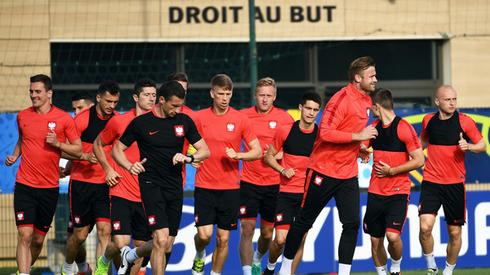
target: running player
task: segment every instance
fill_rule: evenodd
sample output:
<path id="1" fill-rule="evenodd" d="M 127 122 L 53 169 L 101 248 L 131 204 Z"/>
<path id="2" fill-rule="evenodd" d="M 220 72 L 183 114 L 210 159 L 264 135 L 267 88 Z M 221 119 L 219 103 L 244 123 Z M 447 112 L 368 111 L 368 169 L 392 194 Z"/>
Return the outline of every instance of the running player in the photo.
<path id="1" fill-rule="evenodd" d="M 113 156 L 119 165 L 134 175 L 138 175 L 142 202 L 146 213 L 148 225 L 153 233 L 153 241 L 144 245 L 145 249 L 152 246 L 150 260 L 153 274 L 163 274 L 166 260 L 165 253 L 170 236 L 176 237 L 182 213 L 183 196 L 181 164 L 202 161 L 209 156 L 209 151 L 205 141 L 201 138 L 193 121 L 186 115 L 180 113 L 185 97 L 185 92 L 182 86 L 176 81 L 170 81 L 163 84 L 159 91 L 159 104 L 151 111 L 136 118 L 129 124 L 124 133 L 113 149 Z M 139 257 L 147 256 L 148 250 L 143 249 L 139 255 L 137 250 L 131 250 L 126 246 L 121 252 L 122 262 L 117 274 L 125 274 L 129 264 Z M 137 142 L 140 153 L 140 160 L 135 162 L 129 161 L 124 152 L 133 142 Z M 185 138 L 198 150 L 194 155 L 183 155 L 182 152 Z"/>
<path id="2" fill-rule="evenodd" d="M 240 241 L 239 250 L 242 267 L 244 275 L 260 275 L 261 271 L 261 264 L 262 256 L 266 253 L 271 241 L 272 237 L 276 204 L 280 181 L 279 174 L 267 165 L 262 158 L 259 160 L 244 162 L 242 167 L 240 187 Z M 285 111 L 274 106 L 273 104 L 276 98 L 277 90 L 275 80 L 269 77 L 257 81 L 255 93 L 256 105 L 240 111 L 244 114 L 251 120 L 253 129 L 256 134 L 264 153 L 268 145 L 272 143 L 275 134 L 280 127 L 285 126 L 291 126 L 293 122 L 292 117 Z M 257 250 L 253 252 L 252 240 L 255 230 L 257 216 L 260 213 L 261 220 L 260 235 L 257 246 Z M 245 143 L 245 149 L 249 151 L 249 147 Z"/>
<path id="3" fill-rule="evenodd" d="M 131 236 L 137 248 L 152 238 L 146 221 L 146 217 L 141 200 L 138 178 L 108 159 L 106 157 L 104 149 L 105 146 L 114 144 L 121 137 L 129 123 L 136 117 L 149 111 L 154 107 L 156 98 L 156 85 L 152 80 L 144 79 L 136 82 L 133 92 L 133 99 L 135 102 L 135 107 L 123 115 L 115 116 L 109 121 L 104 129 L 94 141 L 93 150 L 106 175 L 106 182 L 111 188 L 109 189 L 113 243 L 110 243 L 107 247 L 104 254 L 98 258 L 97 263 L 96 275 L 104 275 L 108 272 L 110 260 L 120 254 L 120 249 L 130 245 Z M 140 155 L 137 144 L 133 143 L 125 152 L 129 161 L 134 162 L 138 161 Z M 133 269 L 139 271 L 139 265 L 135 265 Z"/>
<path id="4" fill-rule="evenodd" d="M 198 111 L 195 115 L 195 120 L 200 132 L 208 144 L 211 152 L 211 157 L 198 168 L 196 173 L 194 197 L 195 201 L 195 223 L 198 231 L 194 238 L 196 253 L 192 270 L 192 274 L 203 274 L 205 257 L 205 248 L 209 243 L 213 234 L 215 224 L 217 224 L 216 245 L 213 255 L 212 275 L 221 274 L 225 262 L 228 254 L 228 243 L 231 230 L 236 230 L 240 199 L 239 170 L 239 161 L 250 161 L 259 159 L 261 155 L 260 143 L 254 133 L 251 121 L 243 114 L 229 106 L 233 91 L 233 83 L 229 76 L 222 74 L 212 77 L 210 95 L 213 100 L 212 107 Z M 250 148 L 247 152 L 240 152 L 242 141 Z"/>
<path id="5" fill-rule="evenodd" d="M 425 166 L 419 205 L 420 231 L 419 237 L 428 270 L 426 274 L 437 274 L 438 270 L 433 253 L 434 242 L 432 231 L 439 208 L 443 206 L 449 238 L 447 249 L 446 264 L 443 274 L 449 275 L 453 272 L 462 243 L 461 235 L 462 225 L 466 223 L 465 178 L 466 174 L 464 158 L 466 152 L 481 153 L 487 149 L 483 138 L 474 121 L 466 115 L 456 111 L 457 103 L 457 94 L 455 89 L 448 85 L 443 85 L 436 90 L 435 102 L 439 112 L 426 115 L 422 122 L 422 131 L 421 136 L 422 144 L 427 146 L 427 161 Z"/>
<path id="6" fill-rule="evenodd" d="M 351 63 L 348 72 L 350 83 L 334 95 L 328 103 L 324 111 L 320 126 L 319 133 L 314 146 L 307 175 L 305 190 L 305 196 L 301 212 L 291 227 L 287 237 L 280 274 L 287 275 L 291 274 L 291 264 L 306 232 L 310 229 L 316 218 L 327 203 L 334 196 L 343 228 L 338 249 L 339 264 L 338 273 L 342 275 L 349 274 L 356 244 L 359 226 L 360 202 L 359 193 L 357 156 L 359 152 L 361 141 L 371 139 L 377 135 L 376 129 L 371 125 L 366 127 L 369 111 L 372 104 L 369 94 L 374 91 L 377 82 L 374 59 L 367 57 L 360 57 Z"/>
<path id="7" fill-rule="evenodd" d="M 289 229 L 297 214 L 300 210 L 304 192 L 304 187 L 306 176 L 306 170 L 309 163 L 309 157 L 312 151 L 314 142 L 318 131 L 318 127 L 315 123 L 321 104 L 321 97 L 315 93 L 305 93 L 299 105 L 300 115 L 300 120 L 291 125 L 285 125 L 279 128 L 264 157 L 266 163 L 281 175 L 280 188 L 275 210 L 275 237 L 269 247 L 269 257 L 267 267 L 264 269 L 263 274 L 274 274 L 277 259 L 281 255 Z M 303 247 L 303 242 L 296 255 L 292 265 L 292 273 L 294 274 L 302 257 Z M 279 163 L 275 156 L 282 150 L 283 154 L 282 160 Z"/>
<path id="8" fill-rule="evenodd" d="M 78 131 L 81 135 L 83 150 L 82 156 L 78 159 L 74 159 L 72 163 L 70 189 L 70 213 L 74 228 L 73 234 L 67 239 L 65 263 L 62 268 L 62 274 L 68 275 L 73 274 L 73 270 L 74 261 L 80 246 L 86 239 L 91 230 L 95 224 L 97 228 L 98 242 L 102 245 L 97 246 L 96 257 L 101 256 L 110 240 L 109 186 L 107 185 L 104 170 L 95 157 L 92 151 L 92 145 L 98 134 L 102 131 L 109 120 L 114 116 L 120 93 L 119 85 L 111 80 L 101 83 L 98 89 L 96 98 L 97 104 L 75 116 L 75 122 Z"/>
<path id="9" fill-rule="evenodd" d="M 371 96 L 373 101 L 372 112 L 377 119 L 371 125 L 377 129 L 378 136 L 370 142 L 373 149 L 374 163 L 368 192 L 367 207 L 363 224 L 364 231 L 371 236 L 371 249 L 373 259 L 378 275 L 386 275 L 387 267 L 387 254 L 384 245 L 385 235 L 388 241 L 388 249 L 391 259 L 390 274 L 395 275 L 401 274 L 400 268 L 403 246 L 400 236 L 404 225 L 408 208 L 411 183 L 407 172 L 422 167 L 424 163 L 424 156 L 417 134 L 412 126 L 405 120 L 395 114 L 393 110 L 393 100 L 391 92 L 385 89 L 377 89 Z"/>
<path id="10" fill-rule="evenodd" d="M 32 106 L 18 113 L 17 119 L 19 135 L 18 141 L 12 154 L 6 157 L 5 162 L 7 166 L 13 165 L 22 154 L 21 162 L 17 174 L 14 195 L 14 209 L 18 235 L 16 256 L 19 274 L 28 275 L 31 267 L 37 259 L 42 249 L 45 237 L 50 227 L 57 206 L 59 183 L 59 160 L 62 152 L 77 156 L 81 154 L 81 142 L 73 120 L 69 114 L 52 105 L 51 101 L 53 93 L 51 80 L 47 75 L 38 74 L 30 78 L 30 85 L 29 92 Z"/>

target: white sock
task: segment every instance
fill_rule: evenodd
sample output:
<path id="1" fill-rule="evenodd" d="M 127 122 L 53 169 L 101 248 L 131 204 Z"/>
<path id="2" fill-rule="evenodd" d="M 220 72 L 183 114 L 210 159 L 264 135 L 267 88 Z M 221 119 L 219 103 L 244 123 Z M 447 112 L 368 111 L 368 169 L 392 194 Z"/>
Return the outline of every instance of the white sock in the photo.
<path id="1" fill-rule="evenodd" d="M 293 259 L 289 259 L 283 256 L 281 267 L 279 273 L 279 275 L 289 275 L 291 274 L 291 270 Z"/>
<path id="2" fill-rule="evenodd" d="M 206 252 L 204 248 L 202 251 L 196 251 L 196 255 L 195 258 L 204 259 L 206 256 Z"/>
<path id="3" fill-rule="evenodd" d="M 375 266 L 377 274 L 380 275 L 386 275 L 387 273 L 386 274 L 387 269 L 387 265 L 382 265 L 384 266 L 376 267 Z"/>
<path id="4" fill-rule="evenodd" d="M 351 266 L 350 264 L 345 264 L 339 263 L 338 270 L 338 275 L 348 275 L 350 274 Z"/>
<path id="5" fill-rule="evenodd" d="M 211 270 L 210 275 L 221 275 L 221 273 L 216 272 L 212 271 Z"/>
<path id="6" fill-rule="evenodd" d="M 72 274 L 74 273 L 73 268 L 75 264 L 74 262 L 70 264 L 65 261 L 65 262 L 63 266 L 63 272 L 67 274 Z"/>
<path id="7" fill-rule="evenodd" d="M 275 270 L 276 264 L 277 262 L 272 263 L 269 261 L 268 260 L 267 269 L 269 270 L 273 270 L 271 271 Z"/>
<path id="8" fill-rule="evenodd" d="M 427 267 L 427 268 L 436 269 L 437 269 L 437 267 L 434 256 L 433 252 L 428 254 L 423 254 L 426 261 Z"/>
<path id="9" fill-rule="evenodd" d="M 252 275 L 252 267 L 249 265 L 244 265 L 243 267 L 242 265 L 243 275 Z"/>
<path id="10" fill-rule="evenodd" d="M 136 248 L 134 248 L 130 250 L 126 255 L 126 260 L 129 262 L 127 263 L 132 263 L 137 259 L 139 258 L 136 252 Z"/>
<path id="11" fill-rule="evenodd" d="M 400 272 L 400 267 L 402 259 L 402 257 L 398 260 L 394 260 L 392 257 L 391 262 L 390 273 L 393 272 Z"/>
<path id="12" fill-rule="evenodd" d="M 257 264 L 261 263 L 261 262 L 263 255 L 264 254 L 262 254 L 257 250 L 256 250 L 253 255 L 253 263 Z"/>
<path id="13" fill-rule="evenodd" d="M 83 262 L 81 263 L 77 263 L 77 265 L 79 272 L 86 272 L 88 268 L 88 266 L 87 262 Z M 102 258 L 105 259 L 105 257 Z"/>
<path id="14" fill-rule="evenodd" d="M 446 264 L 445 267 L 443 271 L 443 275 L 452 275 L 453 273 L 454 267 L 455 269 L 456 264 L 453 265 L 449 264 L 446 260 Z"/>

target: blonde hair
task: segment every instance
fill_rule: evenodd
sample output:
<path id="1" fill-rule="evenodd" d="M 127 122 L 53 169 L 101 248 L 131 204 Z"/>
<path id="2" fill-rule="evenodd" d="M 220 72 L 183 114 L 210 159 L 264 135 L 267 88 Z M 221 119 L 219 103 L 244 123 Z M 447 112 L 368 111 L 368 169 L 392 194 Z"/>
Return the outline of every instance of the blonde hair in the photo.
<path id="1" fill-rule="evenodd" d="M 274 79 L 270 77 L 265 77 L 257 81 L 256 86 L 256 90 L 257 92 L 257 88 L 262 87 L 270 86 L 274 88 L 274 91 L 276 91 L 276 83 Z"/>

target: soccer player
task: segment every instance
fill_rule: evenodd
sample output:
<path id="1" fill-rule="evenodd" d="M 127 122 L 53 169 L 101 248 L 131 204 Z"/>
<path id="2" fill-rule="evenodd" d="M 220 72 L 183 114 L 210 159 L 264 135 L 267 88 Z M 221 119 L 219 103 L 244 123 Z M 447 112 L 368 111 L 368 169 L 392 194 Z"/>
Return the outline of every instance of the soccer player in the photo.
<path id="1" fill-rule="evenodd" d="M 192 269 L 192 274 L 203 274 L 206 247 L 209 243 L 213 234 L 214 224 L 217 224 L 216 245 L 213 255 L 211 275 L 221 274 L 228 252 L 228 243 L 231 230 L 236 230 L 240 199 L 239 170 L 239 161 L 250 161 L 259 159 L 262 155 L 259 141 L 253 131 L 251 121 L 242 113 L 229 106 L 233 91 L 233 83 L 229 76 L 221 73 L 212 77 L 210 95 L 213 101 L 212 107 L 195 112 L 195 120 L 201 134 L 208 144 L 211 152 L 211 157 L 201 164 L 196 173 L 194 197 L 195 197 L 195 222 L 197 229 L 197 233 L 194 238 L 196 253 Z M 240 152 L 242 141 L 250 148 L 248 151 Z"/>
<path id="2" fill-rule="evenodd" d="M 94 104 L 92 97 L 87 93 L 76 93 L 72 98 L 72 107 L 75 115 L 77 115 L 81 112 L 88 108 L 92 107 Z"/>
<path id="3" fill-rule="evenodd" d="M 377 89 L 371 96 L 373 101 L 372 112 L 377 119 L 372 124 L 377 130 L 378 136 L 370 141 L 373 150 L 374 162 L 370 183 L 368 190 L 367 209 L 364 217 L 363 228 L 365 232 L 371 236 L 371 249 L 373 259 L 378 275 L 386 275 L 387 267 L 387 256 L 384 244 L 385 235 L 388 241 L 388 249 L 391 259 L 390 274 L 395 275 L 401 274 L 400 268 L 403 244 L 400 236 L 407 215 L 411 183 L 407 172 L 422 167 L 424 163 L 424 155 L 417 134 L 412 126 L 405 120 L 395 114 L 393 110 L 393 100 L 391 92 L 386 89 Z"/>
<path id="4" fill-rule="evenodd" d="M 94 105 L 92 97 L 87 93 L 76 93 L 72 98 L 72 105 L 75 116 Z M 86 260 L 86 250 L 85 245 L 80 245 L 75 261 L 77 264 L 78 271 L 77 274 L 79 275 L 92 274 L 92 270 Z M 62 159 L 60 163 L 60 174 L 60 178 L 70 175 L 72 162 L 71 160 L 69 161 Z M 67 227 L 67 238 L 69 238 L 73 232 L 73 222 L 74 221 L 70 220 Z M 99 243 L 96 245 L 100 246 L 101 244 Z M 65 163 L 63 165 L 61 163 Z"/>
<path id="5" fill-rule="evenodd" d="M 275 210 L 275 236 L 269 247 L 269 258 L 267 266 L 264 270 L 263 274 L 274 274 L 277 259 L 281 255 L 288 231 L 297 214 L 300 210 L 304 191 L 304 186 L 309 159 L 318 130 L 318 126 L 315 123 L 321 104 L 321 97 L 315 93 L 305 93 L 299 105 L 300 115 L 300 120 L 291 125 L 284 125 L 278 129 L 275 136 L 264 157 L 264 161 L 271 167 L 281 175 L 280 180 L 280 188 Z M 303 248 L 302 244 L 292 264 L 292 273 L 294 274 L 302 256 Z M 275 157 L 282 149 L 283 155 L 282 159 L 279 163 Z"/>
<path id="6" fill-rule="evenodd" d="M 301 211 L 292 225 L 287 236 L 281 268 L 279 274 L 284 275 L 291 275 L 291 264 L 306 232 L 310 229 L 316 218 L 331 198 L 335 198 L 336 204 L 343 227 L 338 250 L 339 264 L 338 273 L 341 275 L 350 274 L 351 265 L 358 235 L 360 207 L 357 158 L 361 141 L 371 139 L 377 135 L 376 129 L 370 125 L 366 127 L 369 110 L 372 104 L 369 94 L 375 90 L 377 80 L 374 60 L 369 57 L 361 57 L 356 59 L 350 64 L 348 72 L 350 83 L 335 94 L 328 103 L 324 110 L 319 131 L 310 160 L 305 189 L 305 196 Z"/>
<path id="7" fill-rule="evenodd" d="M 18 113 L 17 119 L 19 138 L 12 154 L 6 157 L 5 162 L 7 166 L 13 165 L 22 154 L 21 162 L 17 174 L 14 195 L 14 207 L 18 236 L 16 256 L 19 274 L 26 275 L 30 273 L 30 268 L 37 259 L 42 249 L 45 237 L 50 227 L 57 206 L 59 183 L 59 163 L 61 152 L 77 156 L 81 154 L 81 142 L 73 120 L 69 114 L 52 105 L 51 101 L 53 93 L 51 80 L 47 75 L 38 74 L 30 78 L 30 85 L 29 92 L 32 106 Z"/>
<path id="8" fill-rule="evenodd" d="M 95 223 L 97 229 L 98 241 L 101 245 L 97 247 L 96 255 L 99 257 L 103 254 L 110 239 L 109 187 L 106 183 L 106 179 L 104 171 L 92 151 L 92 145 L 96 137 L 104 128 L 107 123 L 115 114 L 115 108 L 119 100 L 120 91 L 118 84 L 112 81 L 106 81 L 99 85 L 96 98 L 97 104 L 75 116 L 75 122 L 78 131 L 81 135 L 83 152 L 81 157 L 72 161 L 70 189 L 70 213 L 74 228 L 73 234 L 67 239 L 65 263 L 62 268 L 62 274 L 73 275 L 73 265 L 80 246 L 86 239 Z"/>
<path id="9" fill-rule="evenodd" d="M 136 107 L 123 114 L 112 118 L 94 141 L 93 150 L 99 162 L 105 171 L 107 184 L 111 186 L 109 190 L 110 200 L 110 208 L 113 242 L 108 245 L 104 254 L 98 258 L 97 264 L 96 275 L 102 275 L 107 274 L 109 267 L 110 260 L 119 254 L 122 247 L 129 246 L 132 236 L 135 246 L 139 247 L 151 238 L 151 233 L 146 221 L 146 217 L 141 201 L 140 190 L 137 176 L 132 174 L 115 163 L 107 159 L 105 154 L 104 147 L 115 143 L 120 138 L 131 121 L 136 117 L 149 111 L 154 107 L 156 99 L 156 85 L 152 80 L 144 79 L 136 82 L 133 92 L 133 98 Z M 134 162 L 138 161 L 140 155 L 137 144 L 133 143 L 125 152 L 126 156 L 130 162 Z M 135 265 L 135 270 L 139 270 L 139 266 Z"/>
<path id="10" fill-rule="evenodd" d="M 432 232 L 439 208 L 443 206 L 449 238 L 447 249 L 446 264 L 443 274 L 447 275 L 453 272 L 462 243 L 461 235 L 462 225 L 466 223 L 465 186 L 465 169 L 464 158 L 466 152 L 481 153 L 487 149 L 483 138 L 474 121 L 466 115 L 456 111 L 457 103 L 457 94 L 455 89 L 448 85 L 443 85 L 436 90 L 435 101 L 438 112 L 426 115 L 423 119 L 421 136 L 422 144 L 427 147 L 427 159 L 422 182 L 419 206 L 420 230 L 418 234 L 428 269 L 427 274 L 437 274 L 438 270 L 433 253 L 434 242 Z"/>
<path id="11" fill-rule="evenodd" d="M 185 92 L 182 86 L 177 81 L 170 81 L 163 84 L 158 90 L 159 104 L 152 111 L 134 118 L 112 150 L 115 161 L 122 167 L 138 177 L 142 201 L 147 218 L 147 222 L 153 234 L 153 240 L 150 260 L 153 274 L 163 274 L 166 260 L 165 253 L 169 236 L 176 236 L 181 218 L 183 201 L 182 174 L 182 164 L 202 161 L 209 156 L 209 150 L 205 142 L 201 137 L 193 121 L 186 115 L 181 113 L 181 108 L 184 102 Z M 124 274 L 126 266 L 138 257 L 147 256 L 138 254 L 136 250 L 131 250 L 126 247 L 122 252 L 122 264 L 117 274 Z M 129 161 L 124 152 L 133 142 L 137 142 L 140 153 L 140 160 L 135 162 Z M 182 154 L 184 139 L 188 140 L 197 150 L 194 155 L 186 155 Z"/>
<path id="12" fill-rule="evenodd" d="M 266 253 L 272 238 L 275 210 L 280 181 L 279 174 L 266 164 L 262 158 L 258 160 L 245 162 L 242 167 L 240 187 L 240 243 L 239 248 L 242 267 L 244 275 L 260 275 L 261 271 L 261 264 L 262 256 Z M 275 81 L 270 76 L 259 80 L 256 84 L 256 89 L 255 93 L 256 105 L 242 110 L 241 113 L 245 114 L 252 122 L 253 129 L 256 134 L 262 149 L 264 153 L 268 145 L 272 143 L 275 134 L 280 127 L 285 126 L 291 126 L 294 121 L 290 115 L 285 111 L 274 106 L 273 104 L 276 98 L 277 90 Z M 252 240 L 255 230 L 257 216 L 260 212 L 261 219 L 260 234 L 258 241 L 257 250 L 253 252 Z M 251 149 L 245 143 L 245 150 Z"/>

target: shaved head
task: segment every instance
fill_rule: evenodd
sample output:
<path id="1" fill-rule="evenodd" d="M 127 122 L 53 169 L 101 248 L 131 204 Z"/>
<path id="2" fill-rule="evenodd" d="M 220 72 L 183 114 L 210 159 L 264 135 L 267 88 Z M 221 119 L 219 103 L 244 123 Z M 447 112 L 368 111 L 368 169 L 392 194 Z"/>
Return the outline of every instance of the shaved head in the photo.
<path id="1" fill-rule="evenodd" d="M 456 90 L 450 85 L 442 85 L 437 89 L 435 97 L 437 98 L 441 98 L 442 97 L 448 93 L 452 93 L 455 97 L 456 95 Z"/>

